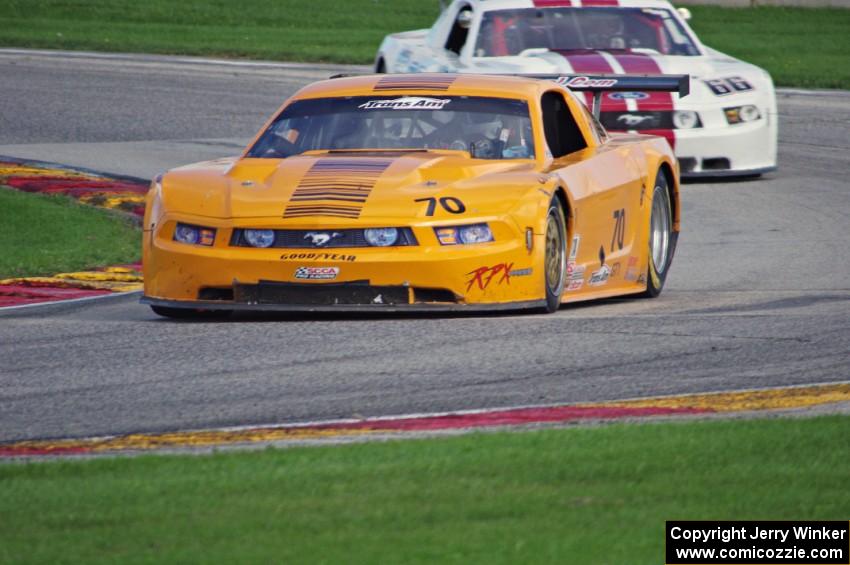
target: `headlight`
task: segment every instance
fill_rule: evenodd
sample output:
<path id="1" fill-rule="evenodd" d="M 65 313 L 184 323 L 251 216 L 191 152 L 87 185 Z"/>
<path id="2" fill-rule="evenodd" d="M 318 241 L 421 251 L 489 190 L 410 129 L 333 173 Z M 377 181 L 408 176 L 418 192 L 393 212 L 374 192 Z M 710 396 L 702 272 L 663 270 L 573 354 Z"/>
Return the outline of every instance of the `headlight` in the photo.
<path id="1" fill-rule="evenodd" d="M 251 247 L 264 248 L 270 247 L 275 242 L 275 234 L 273 230 L 244 229 L 243 236 Z"/>
<path id="2" fill-rule="evenodd" d="M 445 227 L 435 228 L 435 232 L 438 239 L 442 245 L 471 244 L 484 243 L 494 241 L 492 232 L 488 225 L 483 223 L 463 226 Z"/>
<path id="3" fill-rule="evenodd" d="M 216 230 L 215 229 L 178 223 L 173 234 L 173 240 L 182 243 L 208 246 L 212 246 L 214 242 Z"/>
<path id="4" fill-rule="evenodd" d="M 729 124 L 735 124 L 754 121 L 760 119 L 760 113 L 758 109 L 755 105 L 743 105 L 745 106 L 724 108 L 724 113 Z"/>
<path id="5" fill-rule="evenodd" d="M 395 228 L 369 228 L 364 230 L 364 236 L 369 245 L 382 247 L 391 246 L 398 240 L 398 230 Z"/>
<path id="6" fill-rule="evenodd" d="M 701 123 L 697 112 L 688 110 L 675 110 L 672 117 L 675 128 L 680 129 L 691 129 L 701 127 Z"/>

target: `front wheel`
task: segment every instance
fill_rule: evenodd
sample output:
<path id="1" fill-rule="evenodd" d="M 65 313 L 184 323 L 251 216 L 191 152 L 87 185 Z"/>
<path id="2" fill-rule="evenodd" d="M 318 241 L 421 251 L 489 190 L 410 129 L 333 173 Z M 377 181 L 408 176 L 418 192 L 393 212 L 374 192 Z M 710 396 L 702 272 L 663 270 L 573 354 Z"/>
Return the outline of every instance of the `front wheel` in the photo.
<path id="1" fill-rule="evenodd" d="M 647 271 L 647 288 L 643 296 L 652 298 L 657 297 L 662 291 L 674 254 L 677 234 L 673 230 L 672 206 L 666 178 L 663 174 L 659 172 L 653 193 L 651 215 L 649 225 L 649 255 Z"/>
<path id="2" fill-rule="evenodd" d="M 551 202 L 547 214 L 545 240 L 545 247 L 543 263 L 545 279 L 545 290 L 546 300 L 545 313 L 551 313 L 557 311 L 560 305 L 564 289 L 566 277 L 566 224 L 563 210 L 558 200 L 555 196 Z"/>

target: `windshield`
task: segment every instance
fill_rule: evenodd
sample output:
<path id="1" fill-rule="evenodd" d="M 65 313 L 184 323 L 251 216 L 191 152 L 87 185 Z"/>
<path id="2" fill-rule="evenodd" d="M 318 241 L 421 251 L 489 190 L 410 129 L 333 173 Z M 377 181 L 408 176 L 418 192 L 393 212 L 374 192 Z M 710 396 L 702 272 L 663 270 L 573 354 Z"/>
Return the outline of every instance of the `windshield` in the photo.
<path id="1" fill-rule="evenodd" d="M 679 22 L 669 10 L 652 8 L 618 8 L 562 8 L 498 10 L 484 12 L 475 50 L 475 57 L 487 57 L 517 55 L 528 49 L 569 50 L 639 50 L 663 54 L 692 56 L 700 54 L 698 49 Z"/>
<path id="2" fill-rule="evenodd" d="M 469 151 L 473 157 L 485 159 L 534 158 L 533 139 L 528 108 L 524 100 L 442 95 L 438 97 L 406 96 L 399 97 L 373 96 L 299 100 L 286 107 L 250 150 L 248 157 L 284 158 L 312 150 L 406 149 L 448 149 Z"/>

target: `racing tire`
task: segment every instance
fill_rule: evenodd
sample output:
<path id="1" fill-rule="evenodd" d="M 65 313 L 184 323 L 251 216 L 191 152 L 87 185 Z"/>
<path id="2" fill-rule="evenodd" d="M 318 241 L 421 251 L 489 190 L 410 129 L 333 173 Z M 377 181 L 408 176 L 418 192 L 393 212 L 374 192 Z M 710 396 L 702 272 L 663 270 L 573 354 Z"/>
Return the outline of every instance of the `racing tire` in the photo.
<path id="1" fill-rule="evenodd" d="M 673 231 L 672 203 L 666 177 L 660 170 L 656 179 L 651 202 L 652 207 L 649 224 L 649 239 L 648 243 L 649 253 L 646 278 L 648 286 L 642 296 L 652 298 L 659 296 L 664 286 L 672 261 L 675 250 L 678 233 Z"/>
<path id="2" fill-rule="evenodd" d="M 204 319 L 223 318 L 231 315 L 233 311 L 225 310 L 205 310 L 181 308 L 174 308 L 151 305 L 150 307 L 154 313 L 160 316 L 173 319 Z"/>
<path id="3" fill-rule="evenodd" d="M 559 309 L 566 281 L 566 224 L 564 212 L 556 195 L 550 203 L 547 213 L 543 265 L 546 304 L 544 308 L 545 313 L 553 313 Z"/>
<path id="4" fill-rule="evenodd" d="M 375 69 L 375 73 L 378 74 L 385 74 L 386 72 L 386 65 L 383 59 L 380 59 L 377 63 Z"/>

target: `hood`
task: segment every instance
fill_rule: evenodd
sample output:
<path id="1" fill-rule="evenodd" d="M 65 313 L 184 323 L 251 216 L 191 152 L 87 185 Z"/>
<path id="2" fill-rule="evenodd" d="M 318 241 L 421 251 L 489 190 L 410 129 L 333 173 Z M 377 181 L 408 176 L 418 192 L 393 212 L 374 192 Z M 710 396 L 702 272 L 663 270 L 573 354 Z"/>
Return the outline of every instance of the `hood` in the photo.
<path id="1" fill-rule="evenodd" d="M 372 218 L 393 219 L 423 217 L 428 203 L 424 199 L 451 196 L 464 202 L 474 212 L 474 204 L 487 202 L 487 212 L 507 211 L 526 190 L 537 184 L 534 163 L 526 162 L 472 159 L 467 153 L 454 151 L 412 151 L 408 152 L 368 152 L 325 153 L 296 156 L 284 159 L 234 159 L 213 161 L 176 169 L 163 177 L 163 197 L 166 211 L 218 218 L 276 218 L 291 219 L 297 223 L 362 220 Z"/>

